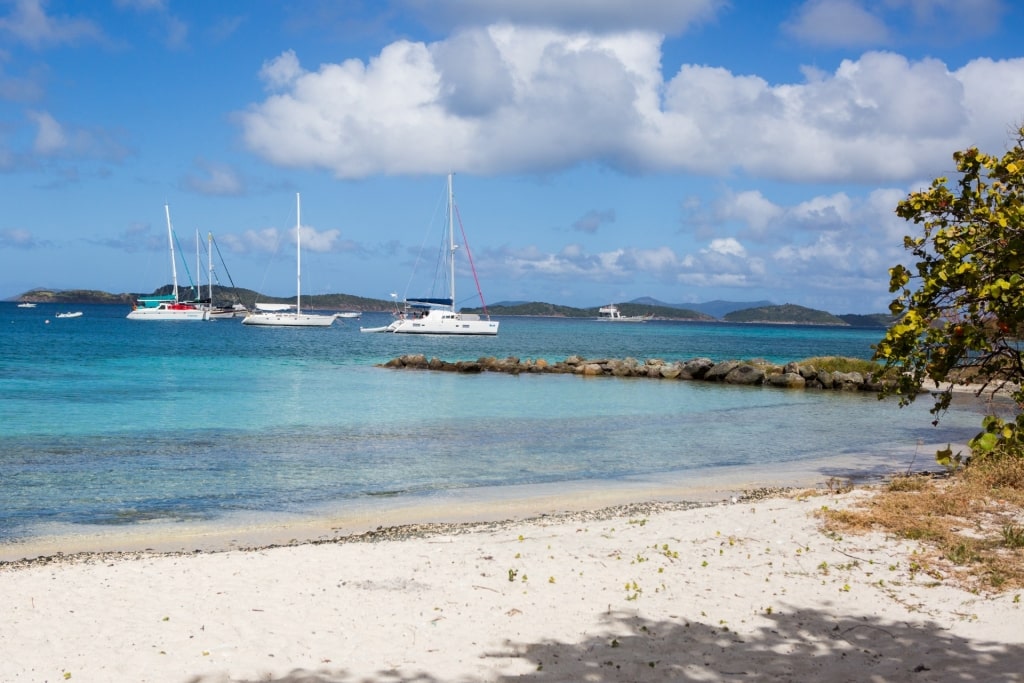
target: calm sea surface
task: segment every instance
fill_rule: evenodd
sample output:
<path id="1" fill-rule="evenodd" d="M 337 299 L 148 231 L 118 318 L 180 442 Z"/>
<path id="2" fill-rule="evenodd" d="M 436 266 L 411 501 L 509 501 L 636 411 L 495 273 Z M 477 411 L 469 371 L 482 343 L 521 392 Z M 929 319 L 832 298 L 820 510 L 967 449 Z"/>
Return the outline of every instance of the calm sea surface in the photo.
<path id="1" fill-rule="evenodd" d="M 4 302 L 0 306 L 0 542 L 25 539 L 58 528 L 85 529 L 150 521 L 214 520 L 233 513 L 307 513 L 375 497 L 396 502 L 462 489 L 682 477 L 730 466 L 755 467 L 861 453 L 883 454 L 901 468 L 922 443 L 963 443 L 978 430 L 980 415 L 968 406 L 953 411 L 933 428 L 927 399 L 902 410 L 869 394 L 732 387 L 694 382 L 497 374 L 465 375 L 380 369 L 375 364 L 405 353 L 422 353 L 448 360 L 514 356 L 555 361 L 570 356 L 687 359 L 704 355 L 716 360 L 762 358 L 781 363 L 823 354 L 868 358 L 882 332 L 831 328 L 654 322 L 638 325 L 576 320 L 504 318 L 497 338 L 433 338 L 359 333 L 359 325 L 384 325 L 390 316 L 374 313 L 324 329 L 277 329 L 243 326 L 238 319 L 205 323 L 132 322 L 123 306 L 75 306 L 82 318 L 58 320 L 56 305 L 24 310 Z M 922 453 L 918 461 L 929 464 L 932 453 Z"/>

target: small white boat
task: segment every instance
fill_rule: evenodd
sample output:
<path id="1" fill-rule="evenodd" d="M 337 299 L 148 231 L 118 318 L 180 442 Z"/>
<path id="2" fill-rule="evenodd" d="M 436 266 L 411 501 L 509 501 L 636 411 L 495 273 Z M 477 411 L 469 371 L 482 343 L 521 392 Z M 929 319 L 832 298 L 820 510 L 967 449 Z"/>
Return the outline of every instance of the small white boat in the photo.
<path id="1" fill-rule="evenodd" d="M 347 312 L 341 312 L 335 313 L 335 317 L 339 318 L 348 319 L 355 319 L 360 318 L 362 312 L 354 311 Z"/>
<path id="2" fill-rule="evenodd" d="M 80 311 L 75 311 L 73 312 L 62 312 L 57 314 L 55 318 L 74 318 L 81 317 L 84 313 Z"/>
<path id="3" fill-rule="evenodd" d="M 38 305 L 37 304 L 32 302 L 25 302 L 17 304 L 17 307 L 22 308 L 34 308 Z"/>
<path id="4" fill-rule="evenodd" d="M 599 315 L 597 320 L 619 322 L 646 322 L 654 317 L 653 314 L 629 316 L 623 316 L 617 306 L 611 304 L 599 308 Z"/>

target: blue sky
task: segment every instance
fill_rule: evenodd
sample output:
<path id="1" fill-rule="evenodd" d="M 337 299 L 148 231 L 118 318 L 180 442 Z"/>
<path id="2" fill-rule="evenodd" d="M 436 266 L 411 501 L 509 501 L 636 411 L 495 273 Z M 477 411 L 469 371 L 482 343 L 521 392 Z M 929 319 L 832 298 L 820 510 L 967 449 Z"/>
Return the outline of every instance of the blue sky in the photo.
<path id="1" fill-rule="evenodd" d="M 673 303 L 768 300 L 845 313 L 882 312 L 888 307 L 887 270 L 906 259 L 901 238 L 914 230 L 892 213 L 901 197 L 952 171 L 951 154 L 970 145 L 1000 153 L 1024 119 L 1024 8 L 1010 0 L 621 0 L 432 0 L 350 1 L 0 0 L 0 299 L 40 287 L 146 292 L 170 282 L 164 204 L 194 272 L 195 234 L 213 233 L 223 255 L 217 278 L 271 294 L 294 296 L 295 193 L 302 193 L 303 294 L 343 292 L 373 298 L 422 295 L 429 286 L 443 222 L 438 213 L 447 172 L 454 171 L 456 202 L 486 302 L 531 300 L 590 307 L 647 296 Z M 478 305 L 469 267 L 461 264 L 458 288 L 462 306 Z"/>

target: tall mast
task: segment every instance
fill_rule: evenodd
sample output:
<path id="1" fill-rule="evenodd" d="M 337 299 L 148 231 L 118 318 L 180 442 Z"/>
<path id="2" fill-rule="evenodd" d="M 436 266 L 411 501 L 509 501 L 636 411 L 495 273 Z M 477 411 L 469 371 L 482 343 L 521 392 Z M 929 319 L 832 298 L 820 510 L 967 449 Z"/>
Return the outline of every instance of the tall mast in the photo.
<path id="1" fill-rule="evenodd" d="M 176 271 L 176 267 L 173 235 L 169 210 L 169 205 L 165 203 L 165 211 L 167 224 L 169 245 L 170 245 L 170 254 L 172 269 L 172 276 L 174 301 L 178 302 L 178 287 Z"/>
<path id="2" fill-rule="evenodd" d="M 200 236 L 198 228 L 196 228 L 195 233 L 196 265 L 196 274 L 195 297 L 197 300 L 201 299 L 201 288 L 200 263 L 201 265 L 200 256 Z"/>
<path id="3" fill-rule="evenodd" d="M 213 274 L 213 266 L 212 257 L 213 243 L 212 232 L 208 232 L 208 293 L 210 300 L 211 309 L 213 304 L 212 288 Z"/>
<path id="4" fill-rule="evenodd" d="M 300 245 L 301 241 L 300 194 L 296 192 L 297 210 L 296 236 L 297 252 L 297 282 L 296 313 L 301 313 L 301 249 Z"/>
<path id="5" fill-rule="evenodd" d="M 454 210 L 452 179 L 452 173 L 448 173 L 448 215 L 449 249 L 450 247 L 449 266 L 450 270 L 449 277 L 449 293 L 451 302 L 450 309 L 453 314 L 455 311 L 455 252 L 457 248 L 454 242 L 454 221 L 453 216 Z"/>

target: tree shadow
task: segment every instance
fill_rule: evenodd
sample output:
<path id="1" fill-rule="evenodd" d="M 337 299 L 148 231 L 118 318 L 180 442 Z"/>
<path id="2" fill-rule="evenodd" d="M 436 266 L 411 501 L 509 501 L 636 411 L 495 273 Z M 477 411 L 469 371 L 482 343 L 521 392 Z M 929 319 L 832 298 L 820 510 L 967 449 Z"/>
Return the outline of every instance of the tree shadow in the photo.
<path id="1" fill-rule="evenodd" d="M 529 673 L 486 677 L 498 683 L 515 680 L 522 683 L 660 681 L 797 681 L 824 680 L 834 683 L 880 681 L 1009 683 L 1024 680 L 1024 644 L 965 640 L 934 623 L 886 622 L 873 617 L 845 617 L 818 610 L 801 610 L 793 612 L 762 615 L 771 623 L 739 634 L 727 625 L 680 621 L 653 621 L 625 614 L 608 614 L 604 620 L 604 635 L 594 635 L 578 643 L 551 641 L 520 643 L 509 641 L 506 649 L 486 653 L 483 657 L 495 659 L 495 670 L 506 669 L 510 660 L 522 660 L 528 665 Z M 372 677 L 353 677 L 343 670 L 325 671 L 296 670 L 282 677 L 258 679 L 280 683 L 469 683 L 470 677 L 453 678 L 442 672 L 381 671 Z M 219 678 L 193 678 L 189 683 L 211 683 Z M 1008 634 L 1018 626 L 1006 624 Z"/>

